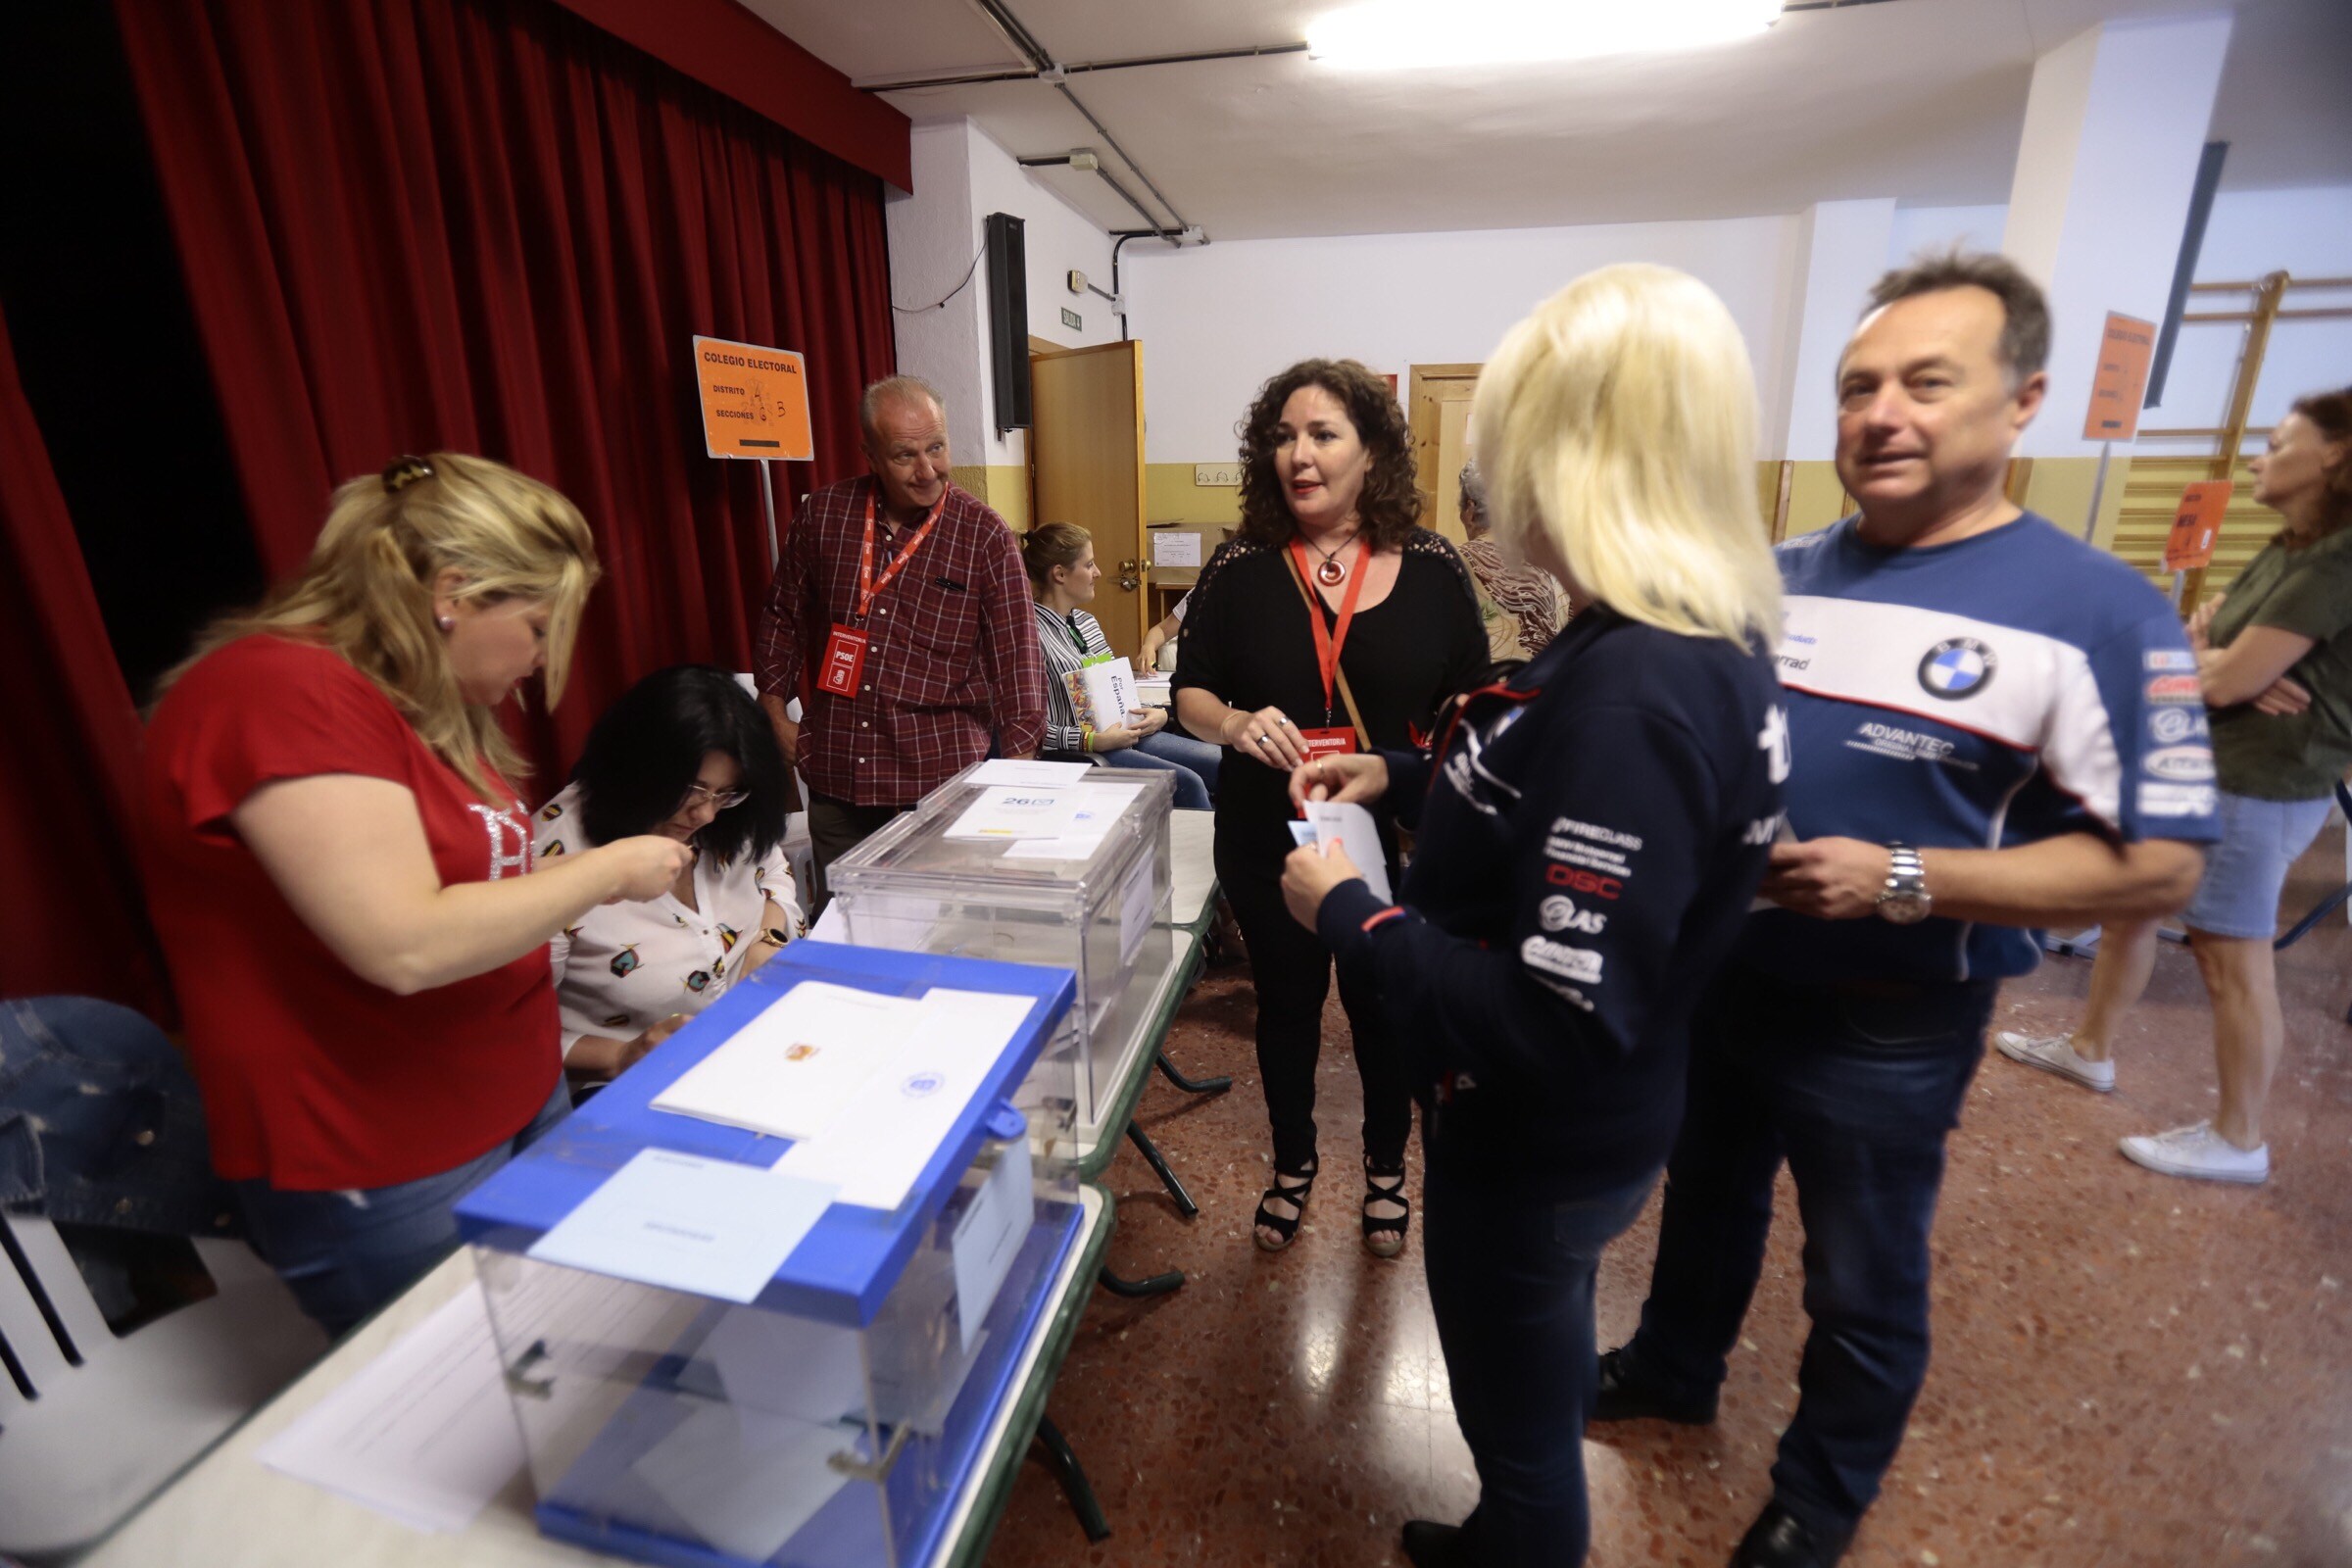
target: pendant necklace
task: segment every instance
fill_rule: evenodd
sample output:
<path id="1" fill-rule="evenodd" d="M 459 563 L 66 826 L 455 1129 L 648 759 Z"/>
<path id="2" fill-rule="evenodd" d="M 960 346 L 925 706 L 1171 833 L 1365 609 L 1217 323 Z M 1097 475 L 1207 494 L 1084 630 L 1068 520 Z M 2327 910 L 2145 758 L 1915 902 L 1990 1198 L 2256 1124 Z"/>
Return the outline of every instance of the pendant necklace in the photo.
<path id="1" fill-rule="evenodd" d="M 1323 559 L 1314 569 L 1315 580 L 1326 586 L 1338 586 L 1346 579 L 1347 564 L 1337 559 L 1337 555 L 1356 539 L 1357 534 L 1352 533 L 1331 551 L 1325 551 L 1311 539 L 1304 541 Z"/>

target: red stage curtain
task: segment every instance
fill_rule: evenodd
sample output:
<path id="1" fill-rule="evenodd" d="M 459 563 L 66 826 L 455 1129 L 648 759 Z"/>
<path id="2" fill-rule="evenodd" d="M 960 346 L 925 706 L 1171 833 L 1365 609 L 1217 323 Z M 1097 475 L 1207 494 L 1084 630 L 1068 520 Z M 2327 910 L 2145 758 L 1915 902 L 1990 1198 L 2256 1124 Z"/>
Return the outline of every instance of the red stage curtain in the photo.
<path id="1" fill-rule="evenodd" d="M 4 763 L 0 761 L 0 867 L 6 867 L 5 897 L 0 897 L 0 998 L 72 993 L 117 1000 L 164 1020 L 171 1015 L 124 824 L 132 823 L 139 721 L 109 644 L 97 602 L 44 442 L 23 390 L 4 323 L 0 323 L 0 667 L 10 672 Z"/>
<path id="2" fill-rule="evenodd" d="M 544 0 L 350 0 L 291 7 L 276 0 L 116 0 L 126 53 L 259 548 L 273 577 L 302 563 L 336 480 L 378 470 L 392 455 L 439 448 L 480 452 L 558 485 L 590 517 L 608 572 L 590 608 L 572 691 L 552 722 L 535 716 L 517 729 L 550 794 L 596 712 L 639 674 L 686 659 L 746 670 L 768 560 L 756 469 L 704 456 L 689 339 L 699 332 L 805 352 L 818 458 L 776 473 L 780 527 L 796 495 L 859 467 L 855 404 L 861 385 L 895 368 L 881 183 Z"/>

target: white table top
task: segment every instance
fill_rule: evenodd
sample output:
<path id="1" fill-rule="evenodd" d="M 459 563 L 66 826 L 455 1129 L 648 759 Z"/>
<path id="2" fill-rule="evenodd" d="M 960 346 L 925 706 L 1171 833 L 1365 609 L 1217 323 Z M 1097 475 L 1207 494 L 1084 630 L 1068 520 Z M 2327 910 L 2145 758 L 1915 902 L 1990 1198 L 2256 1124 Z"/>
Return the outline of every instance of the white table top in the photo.
<path id="1" fill-rule="evenodd" d="M 254 1452 L 460 1291 L 476 1288 L 471 1253 L 463 1248 L 218 1446 L 82 1559 L 82 1568 L 555 1568 L 615 1560 L 539 1536 L 532 1514 L 535 1497 L 527 1471 L 518 1474 L 465 1530 L 455 1534 L 424 1533 L 311 1485 L 267 1469 Z M 1092 1188 L 1081 1187 L 1081 1228 L 1051 1286 L 1052 1298 L 1028 1344 L 936 1555 L 944 1560 L 970 1523 L 988 1453 L 1007 1439 L 1013 1404 L 1032 1374 L 1061 1300 L 1070 1290 L 1092 1290 L 1094 1281 L 1076 1275 L 1092 1232 L 1103 1222 L 1102 1200 Z"/>
<path id="2" fill-rule="evenodd" d="M 1170 812 L 1171 905 L 1170 925 L 1198 930 L 1205 918 L 1217 885 L 1213 859 L 1213 811 L 1176 810 Z"/>

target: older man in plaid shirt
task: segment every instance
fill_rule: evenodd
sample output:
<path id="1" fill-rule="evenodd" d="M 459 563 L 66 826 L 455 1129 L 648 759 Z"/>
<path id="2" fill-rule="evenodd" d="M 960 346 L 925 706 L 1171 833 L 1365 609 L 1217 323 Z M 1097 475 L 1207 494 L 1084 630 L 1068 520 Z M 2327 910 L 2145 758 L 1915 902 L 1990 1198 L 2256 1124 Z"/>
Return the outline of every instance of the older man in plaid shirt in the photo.
<path id="1" fill-rule="evenodd" d="M 769 592 L 758 644 L 758 685 L 785 752 L 810 787 L 809 827 L 821 904 L 828 864 L 961 768 L 989 755 L 992 737 L 1002 756 L 1026 759 L 1040 744 L 1047 710 L 1044 670 L 1016 540 L 998 513 L 953 485 L 945 408 L 935 390 L 915 376 L 893 376 L 868 387 L 858 410 L 870 475 L 819 489 L 793 521 Z M 785 701 L 798 690 L 805 668 L 810 679 L 802 725 L 785 718 Z"/>

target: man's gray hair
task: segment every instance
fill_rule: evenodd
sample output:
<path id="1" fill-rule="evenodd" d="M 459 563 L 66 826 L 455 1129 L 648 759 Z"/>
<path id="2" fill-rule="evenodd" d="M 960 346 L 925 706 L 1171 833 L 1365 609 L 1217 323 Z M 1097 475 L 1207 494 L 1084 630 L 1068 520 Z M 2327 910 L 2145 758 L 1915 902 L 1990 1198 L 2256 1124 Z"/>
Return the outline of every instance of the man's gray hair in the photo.
<path id="1" fill-rule="evenodd" d="M 1463 502 L 1482 511 L 1487 503 L 1485 485 L 1474 458 L 1462 464 L 1457 476 L 1457 489 Z"/>
<path id="2" fill-rule="evenodd" d="M 2003 308 L 2004 321 L 1997 350 L 2015 384 L 2022 383 L 2046 368 L 2051 330 L 2048 306 L 2043 290 L 2011 260 L 1995 254 L 1966 251 L 1956 246 L 1943 254 L 1920 254 L 1909 266 L 1886 272 L 1872 288 L 1865 315 L 1913 296 L 1966 287 L 1979 287 L 1994 295 Z"/>
<path id="3" fill-rule="evenodd" d="M 878 414 L 883 405 L 893 402 L 926 399 L 946 416 L 945 402 L 935 387 L 921 377 L 906 374 L 897 374 L 874 381 L 865 388 L 858 407 L 858 419 L 864 446 L 871 451 L 878 445 Z"/>

